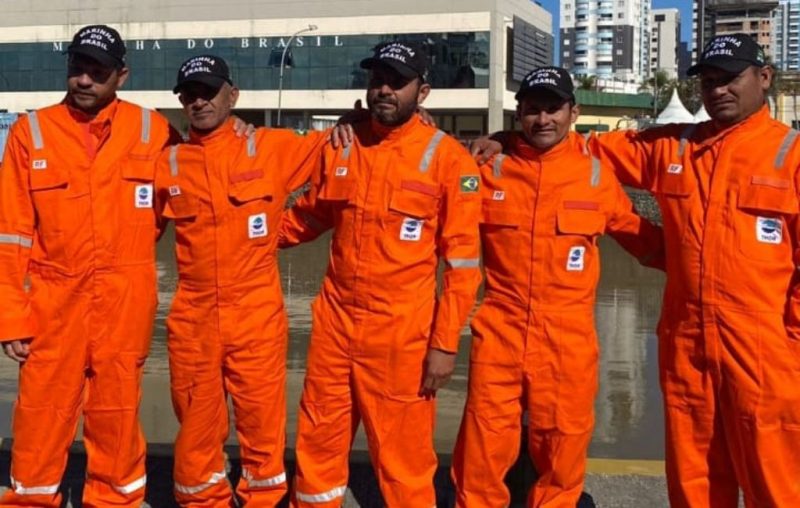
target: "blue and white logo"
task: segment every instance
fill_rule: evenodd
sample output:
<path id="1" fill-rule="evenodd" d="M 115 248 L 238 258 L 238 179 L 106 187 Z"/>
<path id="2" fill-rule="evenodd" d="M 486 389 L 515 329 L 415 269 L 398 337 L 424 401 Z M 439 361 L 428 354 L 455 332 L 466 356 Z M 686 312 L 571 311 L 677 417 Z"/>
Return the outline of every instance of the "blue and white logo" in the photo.
<path id="1" fill-rule="evenodd" d="M 423 226 L 424 222 L 422 220 L 406 217 L 403 221 L 400 234 L 400 239 L 404 241 L 419 241 L 421 238 Z"/>
<path id="2" fill-rule="evenodd" d="M 335 176 L 338 177 L 343 177 L 347 175 L 348 171 L 348 167 L 344 166 L 340 166 L 335 168 Z"/>
<path id="3" fill-rule="evenodd" d="M 141 185 L 136 185 L 135 190 L 135 208 L 153 208 L 153 188 L 152 184 L 143 184 Z"/>
<path id="4" fill-rule="evenodd" d="M 566 271 L 584 271 L 585 252 L 586 248 L 583 246 L 572 246 L 569 251 L 566 267 Z"/>
<path id="5" fill-rule="evenodd" d="M 248 238 L 253 239 L 267 236 L 268 231 L 267 218 L 266 213 L 262 213 L 249 216 L 248 221 Z"/>
<path id="6" fill-rule="evenodd" d="M 779 244 L 782 242 L 782 221 L 780 218 L 764 217 L 757 217 L 756 224 L 756 232 L 757 240 L 762 243 Z"/>
<path id="7" fill-rule="evenodd" d="M 505 199 L 505 192 L 501 190 L 496 190 L 493 192 L 492 199 L 495 201 L 504 201 Z"/>

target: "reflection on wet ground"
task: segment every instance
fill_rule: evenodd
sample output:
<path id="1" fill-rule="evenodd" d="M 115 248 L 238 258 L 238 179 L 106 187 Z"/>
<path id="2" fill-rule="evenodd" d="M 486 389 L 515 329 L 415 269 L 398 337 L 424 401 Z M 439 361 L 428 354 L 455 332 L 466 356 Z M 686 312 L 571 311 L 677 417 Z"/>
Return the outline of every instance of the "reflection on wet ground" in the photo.
<path id="1" fill-rule="evenodd" d="M 600 387 L 596 403 L 596 426 L 589 456 L 632 459 L 663 459 L 663 427 L 657 369 L 657 354 L 655 327 L 658 319 L 663 279 L 662 274 L 641 267 L 611 240 L 601 238 L 602 274 L 596 309 L 596 322 L 601 345 Z M 317 292 L 327 261 L 327 242 L 320 241 L 281 253 L 282 279 L 290 322 L 288 369 L 289 443 L 294 443 L 294 424 L 302 383 L 306 351 L 310 328 L 310 304 Z M 168 312 L 177 279 L 172 253 L 172 236 L 168 233 L 158 247 L 159 291 L 159 306 L 150 358 L 146 364 L 141 419 L 149 442 L 172 442 L 177 428 L 169 397 L 169 380 L 164 319 Z M 440 452 L 452 452 L 466 393 L 469 334 L 465 329 L 456 372 L 451 384 L 439 394 L 436 446 Z M 5 358 L 0 363 L 0 436 L 10 436 L 10 414 L 16 391 L 17 366 Z M 356 448 L 367 447 L 363 435 L 356 439 Z M 235 442 L 235 436 L 231 433 L 230 442 Z"/>

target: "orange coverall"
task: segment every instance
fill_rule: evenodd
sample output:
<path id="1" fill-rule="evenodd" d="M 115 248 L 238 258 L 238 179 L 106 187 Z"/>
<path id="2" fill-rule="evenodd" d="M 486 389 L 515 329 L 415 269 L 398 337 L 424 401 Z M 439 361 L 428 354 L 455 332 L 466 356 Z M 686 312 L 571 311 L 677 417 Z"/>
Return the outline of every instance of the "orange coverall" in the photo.
<path id="1" fill-rule="evenodd" d="M 304 388 L 298 420 L 297 457 L 298 467 L 293 504 L 306 507 L 340 507 L 347 483 L 349 450 L 359 421 L 364 421 L 371 458 L 387 507 L 428 507 L 436 505 L 433 478 L 438 462 L 432 445 L 436 403 L 419 395 L 425 369 L 424 360 L 429 347 L 456 352 L 461 329 L 473 305 L 480 280 L 478 226 L 480 204 L 478 167 L 454 138 L 421 123 L 416 116 L 403 125 L 390 130 L 371 120 L 354 125 L 356 137 L 349 150 L 327 148 L 310 192 L 286 216 L 280 232 L 283 247 L 311 239 L 333 226 L 329 267 L 320 294 L 312 306 L 313 323 Z M 436 297 L 436 271 L 440 257 L 445 262 L 442 294 Z"/>
<path id="2" fill-rule="evenodd" d="M 155 244 L 156 223 L 153 211 L 153 183 L 156 158 L 170 138 L 170 127 L 162 116 L 117 99 L 91 120 L 61 103 L 21 117 L 11 129 L 0 175 L 0 342 L 32 337 L 29 357 L 20 369 L 19 392 L 14 411 L 11 486 L 0 501 L 1 506 L 60 506 L 59 486 L 82 408 L 84 417 L 83 435 L 88 457 L 87 477 L 83 494 L 84 506 L 140 506 L 144 498 L 146 444 L 138 420 L 141 378 L 149 347 L 156 304 Z M 31 289 L 24 288 L 26 275 Z"/>
<path id="3" fill-rule="evenodd" d="M 512 134 L 509 155 L 499 155 L 481 168 L 483 183 L 482 195 L 481 240 L 486 281 L 485 298 L 472 323 L 473 336 L 468 397 L 454 456 L 452 472 L 459 507 L 507 507 L 511 499 L 503 478 L 518 457 L 522 411 L 529 412 L 529 453 L 539 477 L 529 493 L 528 507 L 575 507 L 582 491 L 588 450 L 594 424 L 594 400 L 598 383 L 598 346 L 594 322 L 595 294 L 600 272 L 597 238 L 607 232 L 639 259 L 654 265 L 664 261 L 661 230 L 635 214 L 629 199 L 613 175 L 588 154 L 585 139 L 572 131 L 560 144 L 541 154 L 518 134 Z"/>
<path id="4" fill-rule="evenodd" d="M 640 132 L 616 132 L 599 137 L 592 149 L 613 166 L 622 182 L 652 191 L 660 204 L 664 222 L 667 278 L 659 330 L 659 364 L 666 419 L 666 465 L 670 502 L 673 507 L 737 507 L 738 487 L 742 488 L 747 507 L 800 507 L 800 305 L 798 301 L 798 202 L 800 149 L 795 142 L 797 132 L 770 118 L 767 106 L 732 128 L 716 130 L 711 121 L 694 125 L 672 125 Z"/>
<path id="5" fill-rule="evenodd" d="M 225 472 L 223 445 L 228 435 L 227 393 L 232 396 L 237 434 L 241 450 L 242 476 L 236 493 L 246 506 L 276 506 L 287 491 L 284 457 L 286 418 L 286 363 L 288 326 L 278 271 L 277 254 L 278 227 L 288 194 L 307 181 L 327 139 L 327 133 L 313 132 L 305 137 L 284 129 L 260 129 L 249 138 L 237 138 L 230 120 L 208 135 L 191 134 L 190 141 L 164 151 L 158 163 L 156 182 L 157 210 L 163 218 L 174 220 L 179 284 L 167 322 L 172 399 L 180 427 L 175 446 L 174 480 L 176 497 L 181 506 L 229 507 L 233 496 Z"/>

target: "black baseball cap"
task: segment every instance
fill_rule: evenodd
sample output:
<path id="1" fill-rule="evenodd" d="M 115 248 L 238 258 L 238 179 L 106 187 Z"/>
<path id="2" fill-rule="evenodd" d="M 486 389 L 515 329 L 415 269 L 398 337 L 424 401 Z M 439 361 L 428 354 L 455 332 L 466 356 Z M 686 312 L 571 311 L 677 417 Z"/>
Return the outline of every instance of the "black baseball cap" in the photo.
<path id="1" fill-rule="evenodd" d="M 530 92 L 543 90 L 551 92 L 562 98 L 574 101 L 574 84 L 568 72 L 561 67 L 549 66 L 537 68 L 527 74 L 523 79 L 519 89 L 514 98 L 518 100 Z"/>
<path id="2" fill-rule="evenodd" d="M 687 76 L 693 76 L 701 72 L 703 68 L 708 67 L 718 68 L 729 73 L 738 74 L 750 66 L 763 67 L 766 63 L 764 50 L 753 38 L 745 34 L 738 33 L 727 35 L 720 35 L 713 38 L 706 44 L 697 63 L 689 68 L 687 72 Z"/>
<path id="3" fill-rule="evenodd" d="M 184 85 L 191 82 L 201 83 L 209 86 L 215 89 L 222 87 L 224 83 L 233 84 L 231 79 L 228 65 L 222 58 L 212 55 L 198 55 L 190 58 L 182 63 L 177 74 L 177 81 L 172 93 L 178 94 Z"/>
<path id="4" fill-rule="evenodd" d="M 373 56 L 365 59 L 361 61 L 360 67 L 364 69 L 370 69 L 378 64 L 387 65 L 404 77 L 409 79 L 420 77 L 424 82 L 427 78 L 428 70 L 428 57 L 427 53 L 422 45 L 416 43 L 398 42 L 383 42 L 375 47 Z"/>
<path id="5" fill-rule="evenodd" d="M 116 68 L 121 68 L 125 66 L 126 47 L 118 31 L 106 25 L 90 25 L 82 28 L 76 33 L 66 51 L 70 55 L 84 55 L 97 61 L 104 66 Z"/>

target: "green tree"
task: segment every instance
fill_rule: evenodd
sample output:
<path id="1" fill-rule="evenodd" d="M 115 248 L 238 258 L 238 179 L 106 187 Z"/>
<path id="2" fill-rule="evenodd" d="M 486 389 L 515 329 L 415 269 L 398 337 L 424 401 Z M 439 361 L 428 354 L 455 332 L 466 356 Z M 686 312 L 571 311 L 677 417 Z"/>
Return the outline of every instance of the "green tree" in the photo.
<path id="1" fill-rule="evenodd" d="M 597 82 L 597 77 L 594 75 L 577 75 L 576 78 L 578 82 L 578 89 L 585 90 L 596 90 Z"/>

